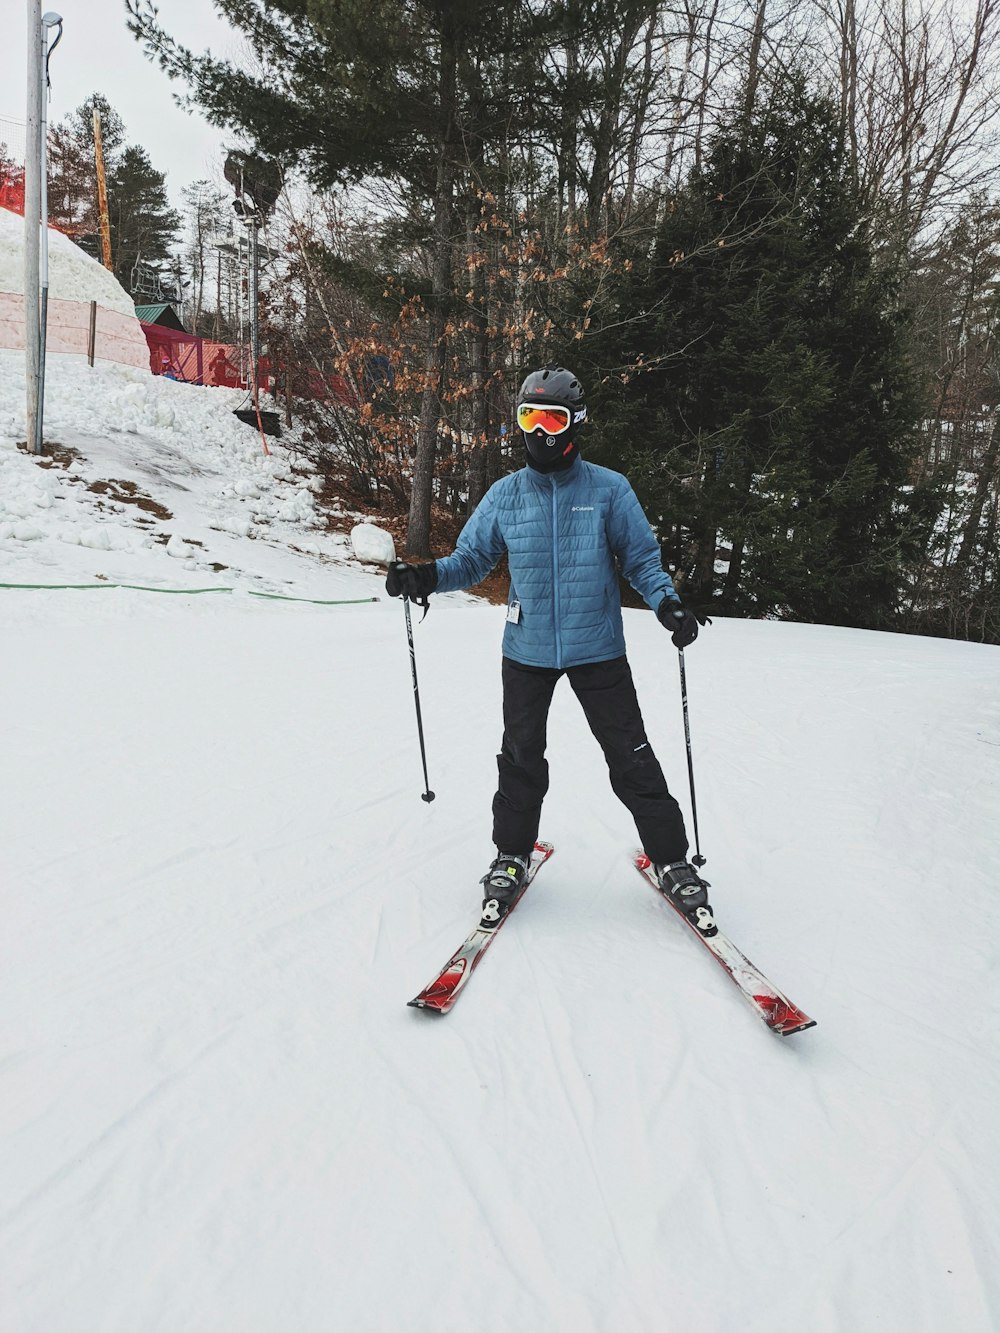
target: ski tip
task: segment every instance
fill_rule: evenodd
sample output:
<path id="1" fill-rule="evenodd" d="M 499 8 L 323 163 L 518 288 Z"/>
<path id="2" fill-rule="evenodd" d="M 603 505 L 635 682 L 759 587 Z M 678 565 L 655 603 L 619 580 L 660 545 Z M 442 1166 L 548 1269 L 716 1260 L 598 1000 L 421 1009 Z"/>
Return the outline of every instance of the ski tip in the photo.
<path id="1" fill-rule="evenodd" d="M 811 1019 L 789 1026 L 775 1027 L 771 1029 L 778 1035 L 784 1037 L 797 1034 L 817 1026 L 816 1021 Z"/>
<path id="2" fill-rule="evenodd" d="M 770 992 L 748 996 L 770 1030 L 780 1036 L 788 1036 L 815 1026 L 815 1021 L 779 993 Z"/>
<path id="3" fill-rule="evenodd" d="M 440 1016 L 444 1014 L 450 1006 L 442 1007 L 421 998 L 416 998 L 407 1002 L 407 1007 L 412 1007 L 423 1012 L 435 1014 Z"/>

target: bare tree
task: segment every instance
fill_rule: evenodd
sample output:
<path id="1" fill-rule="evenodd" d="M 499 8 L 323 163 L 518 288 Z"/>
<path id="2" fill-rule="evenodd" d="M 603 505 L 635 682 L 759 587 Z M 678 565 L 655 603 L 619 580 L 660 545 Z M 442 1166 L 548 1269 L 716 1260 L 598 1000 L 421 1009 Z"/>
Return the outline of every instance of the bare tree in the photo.
<path id="1" fill-rule="evenodd" d="M 815 48 L 838 95 L 851 165 L 869 200 L 872 212 L 903 254 L 938 229 L 943 218 L 994 174 L 1000 132 L 1000 4 L 997 0 L 975 0 L 974 5 L 958 7 L 943 0 L 819 0 L 813 34 Z"/>
<path id="2" fill-rule="evenodd" d="M 210 276 L 211 247 L 230 216 L 224 195 L 207 180 L 199 180 L 181 190 L 187 213 L 186 219 L 188 231 L 187 259 L 191 276 L 192 309 L 191 316 L 191 331 L 196 334 L 206 333 L 202 318 L 205 307 L 205 295 L 206 277 Z M 221 280 L 217 268 L 215 323 L 217 323 Z"/>

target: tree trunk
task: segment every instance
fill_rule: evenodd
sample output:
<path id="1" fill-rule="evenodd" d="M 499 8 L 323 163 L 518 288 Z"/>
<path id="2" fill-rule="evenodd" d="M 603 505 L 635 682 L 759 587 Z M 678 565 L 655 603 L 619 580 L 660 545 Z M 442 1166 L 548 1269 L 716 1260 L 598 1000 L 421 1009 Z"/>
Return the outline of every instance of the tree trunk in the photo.
<path id="1" fill-rule="evenodd" d="M 477 260 L 470 274 L 471 300 L 469 346 L 472 397 L 471 406 L 472 445 L 468 481 L 468 513 L 472 513 L 487 490 L 487 473 L 488 405 L 485 380 L 486 368 L 488 364 L 488 347 L 485 272 L 483 263 Z M 467 240 L 470 256 L 477 254 L 480 249 L 479 235 L 475 230 L 480 212 L 474 197 L 470 193 L 467 217 Z"/>
<path id="2" fill-rule="evenodd" d="M 560 209 L 566 222 L 573 223 L 577 209 L 578 149 L 578 88 L 579 84 L 578 65 L 578 40 L 575 34 L 568 38 L 566 56 L 566 72 L 561 142 L 558 160 Z"/>
<path id="3" fill-rule="evenodd" d="M 628 170 L 626 187 L 622 210 L 624 220 L 628 218 L 632 207 L 639 164 L 640 149 L 645 137 L 645 125 L 653 79 L 653 43 L 657 14 L 655 7 L 650 15 L 644 43 L 644 58 L 642 84 L 636 106 L 635 120 L 632 130 L 628 152 Z"/>
<path id="4" fill-rule="evenodd" d="M 414 463 L 406 546 L 410 555 L 420 558 L 430 558 L 431 508 L 442 380 L 445 368 L 447 349 L 445 334 L 448 301 L 451 289 L 452 261 L 451 217 L 455 175 L 453 151 L 455 133 L 457 45 L 453 36 L 445 31 L 442 36 L 439 78 L 439 102 L 441 129 L 434 207 L 432 284 L 423 392 Z"/>
<path id="5" fill-rule="evenodd" d="M 706 134 L 707 103 L 712 80 L 711 75 L 711 64 L 713 49 L 713 35 L 719 7 L 719 0 L 715 0 L 706 24 L 704 42 L 704 55 L 700 91 L 698 97 L 698 108 L 697 125 L 694 141 L 694 158 L 696 169 L 701 170 Z"/>
<path id="6" fill-rule="evenodd" d="M 693 580 L 697 597 L 703 603 L 709 602 L 714 595 L 715 562 L 718 537 L 717 529 L 706 524 L 699 533 L 695 543 L 695 565 L 693 573 Z"/>
<path id="7" fill-rule="evenodd" d="M 857 128 L 857 106 L 858 56 L 855 0 L 845 0 L 843 11 L 841 41 L 841 118 L 844 142 L 848 157 L 851 181 L 857 186 L 859 178 L 859 166 Z"/>
<path id="8" fill-rule="evenodd" d="M 430 558 L 430 535 L 434 469 L 437 452 L 437 429 L 440 417 L 440 393 L 446 358 L 445 325 L 444 312 L 432 312 L 429 324 L 425 369 L 425 378 L 413 471 L 407 534 L 407 550 L 412 557 Z"/>
<path id="9" fill-rule="evenodd" d="M 995 482 L 1000 461 L 1000 415 L 994 421 L 989 444 L 980 465 L 976 488 L 971 510 L 963 535 L 962 542 L 954 567 L 956 573 L 960 578 L 964 576 L 970 564 L 978 539 L 982 515 L 991 485 Z"/>
<path id="10" fill-rule="evenodd" d="M 745 535 L 741 535 L 733 541 L 729 564 L 723 588 L 724 603 L 730 611 L 735 605 L 739 594 L 742 575 L 742 569 L 746 543 Z"/>
<path id="11" fill-rule="evenodd" d="M 748 61 L 748 70 L 744 106 L 744 114 L 748 124 L 752 116 L 760 69 L 760 54 L 766 14 L 766 0 L 757 0 L 757 6 Z"/>
<path id="12" fill-rule="evenodd" d="M 602 72 L 604 81 L 604 98 L 599 125 L 594 144 L 594 155 L 588 191 L 588 225 L 592 236 L 599 235 L 601 216 L 610 186 L 613 151 L 620 123 L 628 59 L 642 21 L 632 13 L 624 18 L 617 48 L 609 52 Z"/>

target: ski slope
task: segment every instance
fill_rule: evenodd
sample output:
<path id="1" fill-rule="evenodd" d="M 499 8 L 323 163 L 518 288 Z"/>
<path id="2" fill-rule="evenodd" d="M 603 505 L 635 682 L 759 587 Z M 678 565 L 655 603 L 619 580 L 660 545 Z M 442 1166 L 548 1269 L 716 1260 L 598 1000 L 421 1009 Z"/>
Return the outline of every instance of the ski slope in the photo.
<path id="1" fill-rule="evenodd" d="M 628 863 L 635 835 L 568 686 L 557 689 L 549 731 L 552 784 L 541 831 L 557 848 L 450 1016 L 439 1019 L 405 1007 L 473 925 L 487 862 L 499 727 L 501 610 L 462 596 L 439 598 L 415 632 L 433 804 L 424 804 L 402 610 L 339 538 L 310 522 L 305 482 L 279 448 L 266 466 L 253 452 L 160 424 L 139 408 L 130 429 L 101 432 L 78 412 L 74 468 L 54 479 L 0 431 L 0 480 L 23 514 L 0 515 L 0 582 L 232 587 L 230 594 L 164 595 L 127 589 L 0 591 L 2 954 L 0 961 L 0 1324 L 6 1333 L 367 1333 L 543 1330 L 547 1333 L 872 1333 L 883 1330 L 990 1332 L 1000 1324 L 997 1185 L 1000 653 L 979 646 L 814 626 L 717 620 L 686 654 L 706 874 L 723 929 L 819 1026 L 784 1042 L 768 1034 L 717 967 Z M 630 655 L 651 739 L 686 809 L 687 788 L 675 651 L 651 614 L 626 612 Z M 174 517 L 139 528 L 87 486 L 128 469 Z M 170 386 L 173 404 L 212 416 L 221 391 Z M 338 607 L 253 598 L 260 589 L 301 597 L 381 599 Z"/>

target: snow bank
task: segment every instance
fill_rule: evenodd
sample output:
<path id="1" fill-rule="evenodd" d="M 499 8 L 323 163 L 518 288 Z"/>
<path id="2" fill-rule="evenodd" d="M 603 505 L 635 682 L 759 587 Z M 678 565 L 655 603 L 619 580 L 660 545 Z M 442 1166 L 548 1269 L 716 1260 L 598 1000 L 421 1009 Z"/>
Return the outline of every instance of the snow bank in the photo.
<path id="1" fill-rule="evenodd" d="M 135 318 L 133 302 L 113 274 L 61 232 L 49 227 L 49 287 L 50 299 L 81 303 L 95 301 L 104 309 Z M 24 218 L 0 206 L 0 293 L 23 295 L 24 272 L 23 268 Z"/>
<path id="2" fill-rule="evenodd" d="M 202 569 L 216 582 L 216 566 L 232 567 L 234 538 L 243 556 L 254 550 L 245 538 L 266 536 L 342 559 L 344 538 L 325 532 L 325 521 L 316 511 L 313 474 L 276 441 L 265 456 L 257 433 L 232 415 L 246 398 L 242 391 L 186 385 L 120 365 L 90 366 L 76 358 L 51 358 L 46 381 L 45 434 L 57 457 L 37 461 L 14 447 L 25 435 L 24 358 L 13 351 L 0 351 L 0 553 L 21 560 L 20 581 L 46 580 L 46 569 L 60 559 L 55 543 L 116 555 L 116 560 L 91 566 L 100 577 L 146 581 L 175 578 L 178 568 Z"/>
<path id="3" fill-rule="evenodd" d="M 98 359 L 149 371 L 149 349 L 129 296 L 111 273 L 63 234 L 49 227 L 49 301 L 47 325 L 47 351 L 54 355 L 86 355 L 88 349 L 91 302 L 96 302 L 95 354 Z M 24 349 L 23 258 L 24 218 L 0 207 L 0 348 Z"/>

